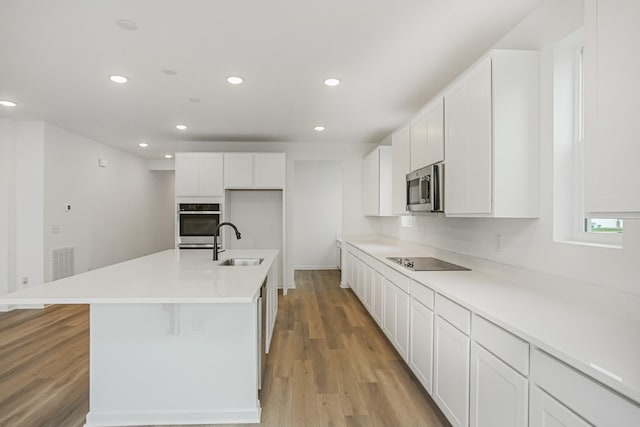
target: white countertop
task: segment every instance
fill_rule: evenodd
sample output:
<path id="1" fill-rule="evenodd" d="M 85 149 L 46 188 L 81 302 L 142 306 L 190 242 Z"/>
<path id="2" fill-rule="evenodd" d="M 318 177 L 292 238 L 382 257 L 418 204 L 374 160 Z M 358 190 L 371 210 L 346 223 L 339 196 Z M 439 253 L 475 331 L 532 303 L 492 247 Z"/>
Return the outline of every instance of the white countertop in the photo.
<path id="1" fill-rule="evenodd" d="M 613 295 L 604 290 L 600 292 L 586 285 L 582 288 L 566 278 L 566 286 L 562 290 L 562 279 L 554 276 L 545 277 L 539 273 L 531 273 L 535 280 L 526 280 L 527 272 L 509 272 L 513 267 L 504 266 L 508 274 L 496 274 L 479 271 L 475 266 L 487 261 L 450 253 L 429 247 L 381 238 L 362 238 L 346 240 L 352 245 L 414 280 L 455 301 L 608 386 L 640 404 L 640 321 L 637 315 L 640 311 L 640 297 Z M 408 257 L 413 256 L 432 256 L 474 269 L 471 271 L 437 271 L 413 272 L 390 261 L 385 257 Z"/>
<path id="2" fill-rule="evenodd" d="M 278 250 L 228 250 L 220 254 L 221 261 L 212 261 L 212 250 L 168 250 L 98 269 L 35 287 L 0 296 L 0 304 L 85 304 L 126 303 L 245 303 L 255 301 L 259 289 L 278 254 Z M 218 266 L 219 263 L 228 258 L 265 258 L 261 265 L 255 266 Z"/>

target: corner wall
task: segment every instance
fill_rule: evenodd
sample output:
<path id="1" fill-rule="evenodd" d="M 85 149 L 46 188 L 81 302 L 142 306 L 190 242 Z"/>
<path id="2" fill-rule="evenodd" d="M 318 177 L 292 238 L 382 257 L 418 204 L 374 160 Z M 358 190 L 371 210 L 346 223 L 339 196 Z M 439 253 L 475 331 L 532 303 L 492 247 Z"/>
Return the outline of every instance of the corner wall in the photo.
<path id="1" fill-rule="evenodd" d="M 46 282 L 51 279 L 51 249 L 70 246 L 75 247 L 75 274 L 79 273 L 171 248 L 174 242 L 173 193 L 174 173 L 170 171 L 149 171 L 145 160 L 125 152 L 46 123 L 45 127 L 44 168 L 44 237 L 45 273 Z M 107 167 L 99 167 L 98 159 L 107 160 Z M 67 205 L 71 206 L 70 210 L 65 210 Z"/>
<path id="2" fill-rule="evenodd" d="M 401 228 L 399 218 L 378 218 L 373 220 L 374 227 L 379 233 L 511 265 L 548 273 L 577 280 L 616 291 L 640 296 L 640 221 L 625 221 L 624 249 L 607 248 L 590 245 L 556 242 L 553 238 L 554 220 L 553 215 L 554 171 L 553 142 L 553 79 L 554 45 L 583 25 L 583 0 L 546 0 L 543 4 L 504 37 L 495 47 L 506 49 L 540 49 L 540 105 L 540 216 L 537 220 L 453 218 L 416 216 L 414 228 Z"/>

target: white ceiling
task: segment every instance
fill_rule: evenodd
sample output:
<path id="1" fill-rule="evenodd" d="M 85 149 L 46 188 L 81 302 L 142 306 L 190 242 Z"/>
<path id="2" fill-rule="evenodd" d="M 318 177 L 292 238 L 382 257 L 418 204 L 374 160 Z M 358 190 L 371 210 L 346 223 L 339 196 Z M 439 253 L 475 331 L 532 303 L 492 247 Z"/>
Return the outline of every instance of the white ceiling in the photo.
<path id="1" fill-rule="evenodd" d="M 0 99 L 12 99 L 20 105 L 12 109 L 0 106 L 0 117 L 42 120 L 148 158 L 159 158 L 166 152 L 180 151 L 180 141 L 268 141 L 301 142 L 379 142 L 417 111 L 428 99 L 489 48 L 542 1 L 539 0 L 173 0 L 0 0 Z M 119 18 L 137 22 L 138 31 L 126 31 L 115 25 Z M 108 80 L 111 73 L 129 76 L 130 82 L 121 86 Z M 224 79 L 232 74 L 244 77 L 244 85 L 230 86 Z M 327 77 L 338 77 L 343 83 L 331 89 L 322 83 Z M 186 132 L 174 129 L 177 122 L 190 125 Z M 316 125 L 324 125 L 328 129 L 320 134 L 312 129 Z M 144 150 L 136 145 L 142 140 L 151 145 Z M 176 75 L 167 75 L 162 70 L 175 70 Z"/>

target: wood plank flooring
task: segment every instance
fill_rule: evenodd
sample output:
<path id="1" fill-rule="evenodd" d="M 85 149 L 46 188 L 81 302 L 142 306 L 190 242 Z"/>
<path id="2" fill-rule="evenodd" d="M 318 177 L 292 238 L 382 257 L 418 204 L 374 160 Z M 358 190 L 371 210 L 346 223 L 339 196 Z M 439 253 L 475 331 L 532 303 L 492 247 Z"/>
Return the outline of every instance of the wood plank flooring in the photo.
<path id="1" fill-rule="evenodd" d="M 278 427 L 322 427 L 327 426 L 350 427 L 397 427 L 412 426 L 437 427 L 449 425 L 428 395 L 417 381 L 351 290 L 339 288 L 340 272 L 332 270 L 296 272 L 296 288 L 285 297 L 279 296 L 279 311 L 270 354 L 267 358 L 261 426 Z M 42 310 L 31 310 L 0 313 L 0 426 L 17 427 L 74 427 L 83 425 L 88 408 L 88 310 L 86 306 L 52 306 Z"/>

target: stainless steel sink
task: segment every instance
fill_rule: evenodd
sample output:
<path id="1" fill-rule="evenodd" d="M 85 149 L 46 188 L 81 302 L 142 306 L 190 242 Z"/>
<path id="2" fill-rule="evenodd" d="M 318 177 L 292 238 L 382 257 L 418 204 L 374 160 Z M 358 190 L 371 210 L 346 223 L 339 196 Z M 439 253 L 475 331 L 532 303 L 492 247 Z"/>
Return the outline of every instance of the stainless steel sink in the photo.
<path id="1" fill-rule="evenodd" d="M 219 264 L 221 266 L 255 266 L 259 265 L 263 262 L 264 258 L 230 258 L 226 259 Z"/>

